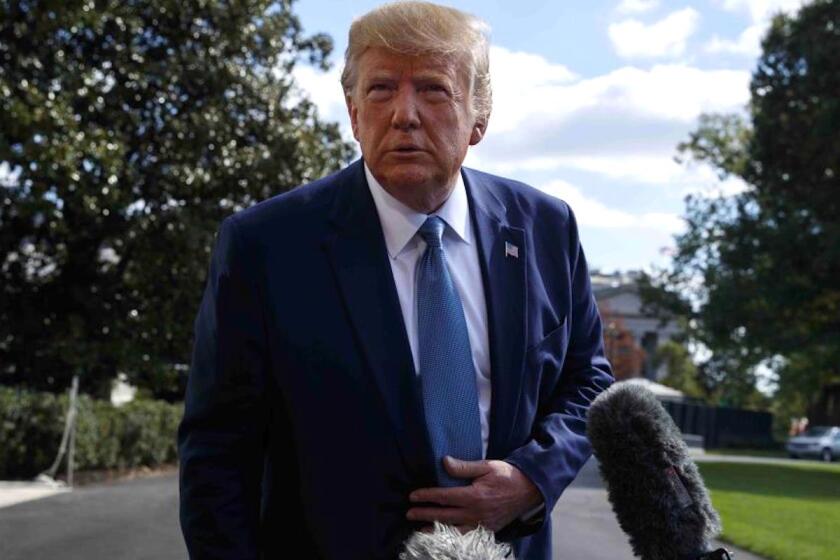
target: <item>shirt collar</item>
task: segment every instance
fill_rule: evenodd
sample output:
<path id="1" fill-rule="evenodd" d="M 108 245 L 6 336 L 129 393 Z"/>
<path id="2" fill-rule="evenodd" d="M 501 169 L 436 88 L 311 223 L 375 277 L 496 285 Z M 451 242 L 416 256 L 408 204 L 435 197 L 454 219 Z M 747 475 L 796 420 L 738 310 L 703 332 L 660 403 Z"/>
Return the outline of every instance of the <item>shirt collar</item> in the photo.
<path id="1" fill-rule="evenodd" d="M 364 167 L 367 180 L 379 217 L 389 255 L 393 260 L 405 249 L 429 215 L 414 210 L 388 193 L 375 178 L 365 162 Z M 454 188 L 447 199 L 439 209 L 431 214 L 439 216 L 460 239 L 467 244 L 471 244 L 471 232 L 469 227 L 469 215 L 468 202 L 462 177 L 459 171 Z"/>

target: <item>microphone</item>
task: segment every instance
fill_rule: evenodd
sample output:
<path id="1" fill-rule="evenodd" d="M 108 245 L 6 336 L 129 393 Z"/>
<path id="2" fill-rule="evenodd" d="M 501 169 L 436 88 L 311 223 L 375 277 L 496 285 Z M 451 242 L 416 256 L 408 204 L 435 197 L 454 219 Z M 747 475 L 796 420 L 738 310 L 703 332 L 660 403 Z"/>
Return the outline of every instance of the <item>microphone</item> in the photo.
<path id="1" fill-rule="evenodd" d="M 731 558 L 731 553 L 725 549 L 711 550 L 710 540 L 720 533 L 721 527 L 719 515 L 712 506 L 700 473 L 688 454 L 688 450 L 673 420 L 651 391 L 636 383 L 620 382 L 614 384 L 595 399 L 588 411 L 587 433 L 608 491 L 608 497 L 621 527 L 628 536 L 635 555 L 645 560 L 706 560 Z"/>
<path id="2" fill-rule="evenodd" d="M 405 543 L 405 549 L 399 556 L 399 560 L 516 560 L 508 543 L 496 543 L 494 533 L 479 525 L 476 529 L 463 534 L 455 527 L 434 521 L 434 531 L 430 533 L 419 531 L 415 532 Z"/>

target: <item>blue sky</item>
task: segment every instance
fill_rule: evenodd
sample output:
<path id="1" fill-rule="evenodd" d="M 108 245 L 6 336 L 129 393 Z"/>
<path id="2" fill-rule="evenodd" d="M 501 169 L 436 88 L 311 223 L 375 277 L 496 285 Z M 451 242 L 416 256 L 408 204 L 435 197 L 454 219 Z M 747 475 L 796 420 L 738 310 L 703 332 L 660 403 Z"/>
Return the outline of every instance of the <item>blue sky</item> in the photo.
<path id="1" fill-rule="evenodd" d="M 443 3 L 482 17 L 491 26 L 491 72 L 493 80 L 494 104 L 487 135 L 469 154 L 465 165 L 521 180 L 567 201 L 577 215 L 589 267 L 607 272 L 666 265 L 668 249 L 674 246 L 673 235 L 682 230 L 683 198 L 690 193 L 734 193 L 745 187 L 736 180 L 720 182 L 712 170 L 700 165 L 679 165 L 673 161 L 677 143 L 687 138 L 702 112 L 741 112 L 749 98 L 749 77 L 760 51 L 758 43 L 775 11 L 795 11 L 802 0 L 712 0 L 697 2 L 652 0 L 567 1 L 455 0 Z M 333 67 L 327 74 L 302 65 L 296 72 L 300 88 L 316 102 L 323 117 L 340 122 L 350 138 L 338 76 L 351 20 L 381 3 L 372 1 L 304 0 L 294 5 L 307 33 L 326 32 L 334 38 Z"/>

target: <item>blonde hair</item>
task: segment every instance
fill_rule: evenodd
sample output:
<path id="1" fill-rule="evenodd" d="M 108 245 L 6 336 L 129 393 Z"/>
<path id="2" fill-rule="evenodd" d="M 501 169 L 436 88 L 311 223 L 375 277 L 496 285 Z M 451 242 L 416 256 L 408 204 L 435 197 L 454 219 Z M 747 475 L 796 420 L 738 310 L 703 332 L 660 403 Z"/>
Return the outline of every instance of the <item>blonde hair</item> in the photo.
<path id="1" fill-rule="evenodd" d="M 450 58 L 461 64 L 468 73 L 473 110 L 476 120 L 486 125 L 492 106 L 492 98 L 489 68 L 489 26 L 477 17 L 453 8 L 420 1 L 404 1 L 385 4 L 354 20 L 350 28 L 348 46 L 345 52 L 345 64 L 341 77 L 341 83 L 346 96 L 351 96 L 356 85 L 358 60 L 368 47 L 383 47 L 400 54 L 441 56 Z"/>

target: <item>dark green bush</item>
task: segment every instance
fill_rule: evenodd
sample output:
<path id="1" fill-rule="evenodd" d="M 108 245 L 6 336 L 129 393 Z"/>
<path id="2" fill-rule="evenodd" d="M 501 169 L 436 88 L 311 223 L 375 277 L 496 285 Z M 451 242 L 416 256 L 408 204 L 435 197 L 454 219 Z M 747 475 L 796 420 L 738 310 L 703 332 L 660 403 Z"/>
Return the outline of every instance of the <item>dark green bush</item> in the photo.
<path id="1" fill-rule="evenodd" d="M 84 470 L 149 466 L 151 467 L 177 461 L 176 436 L 177 427 L 183 413 L 183 405 L 151 400 L 136 400 L 117 408 L 106 401 L 95 400 L 84 394 L 78 397 L 78 410 L 74 461 L 76 470 Z M 65 395 L 35 392 L 0 386 L 0 479 L 29 479 L 49 468 L 53 461 L 60 445 L 69 398 Z M 61 472 L 65 471 L 66 457 L 61 466 Z"/>

